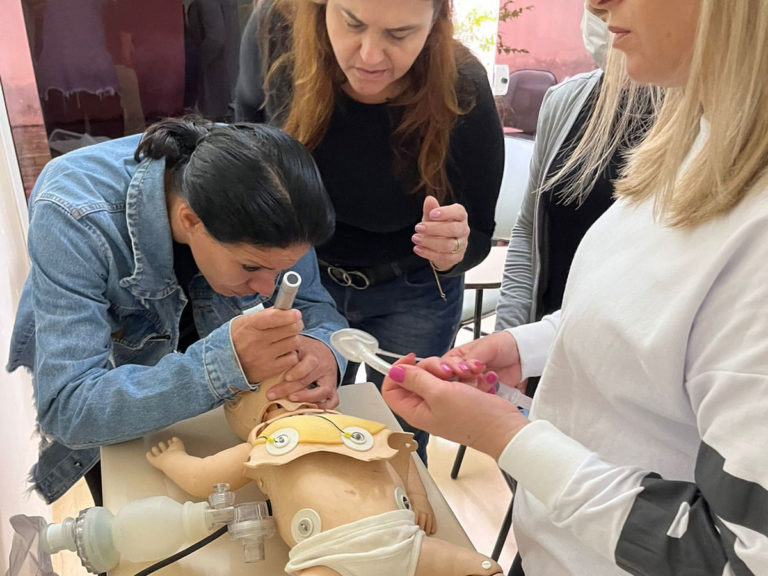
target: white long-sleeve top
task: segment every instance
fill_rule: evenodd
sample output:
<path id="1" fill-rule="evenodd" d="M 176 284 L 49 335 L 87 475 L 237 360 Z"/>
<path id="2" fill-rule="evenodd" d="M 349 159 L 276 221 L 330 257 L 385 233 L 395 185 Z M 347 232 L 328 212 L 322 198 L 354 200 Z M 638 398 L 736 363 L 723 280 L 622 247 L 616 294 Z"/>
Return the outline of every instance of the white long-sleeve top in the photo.
<path id="1" fill-rule="evenodd" d="M 675 575 L 768 575 L 768 185 L 764 182 L 729 213 L 690 229 L 668 228 L 653 218 L 651 201 L 632 206 L 620 200 L 590 229 L 579 247 L 570 272 L 561 319 L 531 412 L 532 422 L 516 435 L 500 457 L 499 465 L 519 481 L 513 524 L 526 573 L 532 576 Z M 556 320 L 511 330 L 520 340 L 524 372 L 533 329 L 546 341 L 559 324 Z M 535 373 L 535 361 L 528 361 L 527 374 Z"/>

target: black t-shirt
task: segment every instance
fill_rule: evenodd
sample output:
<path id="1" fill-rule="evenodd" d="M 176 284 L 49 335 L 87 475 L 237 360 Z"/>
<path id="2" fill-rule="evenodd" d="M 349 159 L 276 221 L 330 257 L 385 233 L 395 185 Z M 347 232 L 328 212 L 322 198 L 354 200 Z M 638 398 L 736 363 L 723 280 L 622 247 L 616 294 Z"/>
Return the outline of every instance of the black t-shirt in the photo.
<path id="1" fill-rule="evenodd" d="M 394 173 L 395 158 L 392 151 L 391 134 L 402 112 L 401 108 L 385 104 L 363 104 L 341 93 L 326 136 L 313 153 L 336 211 L 336 232 L 330 241 L 317 249 L 318 256 L 325 261 L 351 266 L 370 266 L 378 263 L 395 261 L 412 256 L 414 227 L 422 218 L 423 193 L 414 194 L 410 191 L 417 183 L 418 177 L 414 162 L 410 172 L 400 175 Z M 479 103 L 465 116 L 461 117 L 451 135 L 451 158 L 448 163 L 448 173 L 458 201 L 466 207 L 475 238 L 471 239 L 465 259 L 471 261 L 484 257 L 494 225 L 493 214 L 499 186 L 494 177 L 503 172 L 503 155 L 488 154 L 495 147 L 481 142 L 483 138 L 493 138 L 492 121 L 498 121 L 491 101 L 485 104 Z M 485 82 L 485 71 L 480 66 L 480 71 Z"/>
<path id="2" fill-rule="evenodd" d="M 566 205 L 557 195 L 561 188 L 557 186 L 545 192 L 546 210 L 543 217 L 543 233 L 541 245 L 546 247 L 540 271 L 539 290 L 541 297 L 537 312 L 539 318 L 561 308 L 564 291 L 570 267 L 578 245 L 589 228 L 613 204 L 613 182 L 617 177 L 621 162 L 622 147 L 618 148 L 612 155 L 606 168 L 598 177 L 593 187 L 581 204 L 575 201 Z M 552 176 L 562 168 L 579 137 L 592 112 L 594 99 L 590 98 L 587 104 L 583 107 L 550 167 L 548 177 Z"/>
<path id="3" fill-rule="evenodd" d="M 183 353 L 188 347 L 200 338 L 195 325 L 189 291 L 189 285 L 191 280 L 199 271 L 189 246 L 173 241 L 173 252 L 174 272 L 178 282 L 185 294 L 188 301 L 182 312 L 179 328 L 179 334 L 178 351 Z"/>

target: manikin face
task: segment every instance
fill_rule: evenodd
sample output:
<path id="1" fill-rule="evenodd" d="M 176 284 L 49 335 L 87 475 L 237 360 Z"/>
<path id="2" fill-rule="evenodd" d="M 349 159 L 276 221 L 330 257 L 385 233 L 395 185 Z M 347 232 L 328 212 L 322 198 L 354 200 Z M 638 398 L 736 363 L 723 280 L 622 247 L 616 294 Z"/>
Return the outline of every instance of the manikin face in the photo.
<path id="1" fill-rule="evenodd" d="M 420 53 L 424 46 L 432 26 L 434 10 L 432 0 L 328 0 L 326 8 L 326 24 L 328 34 L 337 62 L 348 80 L 343 89 L 355 100 L 366 103 L 380 103 L 399 94 L 404 87 L 403 79 Z"/>
<path id="2" fill-rule="evenodd" d="M 613 35 L 613 47 L 625 53 L 627 73 L 635 81 L 665 87 L 683 86 L 687 80 L 693 49 L 701 0 L 588 0 L 590 9 L 604 19 Z"/>

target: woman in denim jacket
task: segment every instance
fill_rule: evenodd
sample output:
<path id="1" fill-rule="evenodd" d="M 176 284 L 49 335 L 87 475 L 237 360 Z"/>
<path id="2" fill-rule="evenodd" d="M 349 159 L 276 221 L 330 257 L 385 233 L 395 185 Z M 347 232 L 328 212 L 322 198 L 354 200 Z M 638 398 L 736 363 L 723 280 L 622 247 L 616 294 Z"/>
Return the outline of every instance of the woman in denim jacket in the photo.
<path id="1" fill-rule="evenodd" d="M 19 305 L 10 351 L 9 371 L 24 365 L 32 370 L 39 427 L 44 440 L 39 460 L 31 472 L 36 489 L 51 503 L 98 462 L 99 446 L 128 440 L 215 408 L 267 377 L 288 370 L 276 396 L 334 407 L 338 402 L 334 386 L 346 363 L 328 345 L 330 333 L 346 325 L 326 291 L 321 287 L 313 246 L 326 240 L 334 230 L 333 210 L 311 156 L 299 143 L 278 129 L 262 125 L 214 126 L 195 119 L 168 119 L 153 126 L 145 133 L 85 148 L 51 161 L 40 175 L 30 200 L 29 252 L 32 266 Z M 257 314 L 241 316 L 243 309 L 268 301 L 280 271 L 291 268 L 304 278 L 293 311 L 268 308 Z"/>

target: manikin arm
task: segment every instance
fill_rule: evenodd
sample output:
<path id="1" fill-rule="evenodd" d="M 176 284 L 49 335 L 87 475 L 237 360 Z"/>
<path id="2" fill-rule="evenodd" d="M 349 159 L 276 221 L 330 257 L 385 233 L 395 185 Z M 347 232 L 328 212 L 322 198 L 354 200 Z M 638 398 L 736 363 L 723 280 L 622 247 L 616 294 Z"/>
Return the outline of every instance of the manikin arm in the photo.
<path id="1" fill-rule="evenodd" d="M 411 504 L 411 508 L 415 515 L 417 524 L 428 535 L 434 534 L 436 528 L 435 515 L 427 496 L 425 487 L 418 472 L 417 466 L 411 451 L 403 449 L 390 461 L 395 471 L 400 477 L 405 485 L 406 492 Z"/>
<path id="2" fill-rule="evenodd" d="M 406 480 L 406 490 L 411 504 L 411 508 L 416 517 L 416 521 L 420 528 L 428 535 L 434 534 L 436 530 L 436 526 L 435 515 L 427 496 L 425 487 L 420 476 L 415 461 L 411 455 Z"/>
<path id="3" fill-rule="evenodd" d="M 247 460 L 252 447 L 246 442 L 210 456 L 202 458 L 189 455 L 180 439 L 173 437 L 167 443 L 161 442 L 145 455 L 149 462 L 156 468 L 160 470 L 187 493 L 200 498 L 206 498 L 215 484 L 228 483 L 233 491 L 245 486 L 251 480 L 243 474 L 243 465 Z"/>

